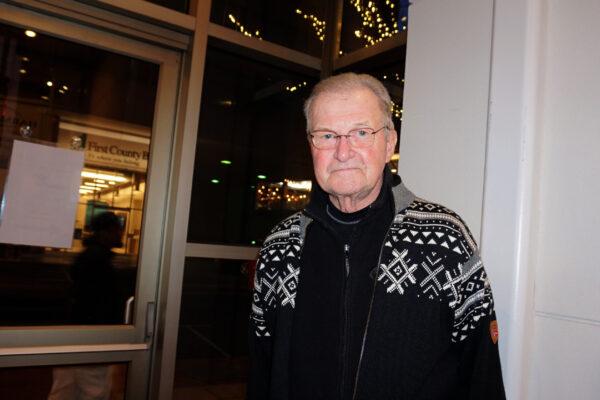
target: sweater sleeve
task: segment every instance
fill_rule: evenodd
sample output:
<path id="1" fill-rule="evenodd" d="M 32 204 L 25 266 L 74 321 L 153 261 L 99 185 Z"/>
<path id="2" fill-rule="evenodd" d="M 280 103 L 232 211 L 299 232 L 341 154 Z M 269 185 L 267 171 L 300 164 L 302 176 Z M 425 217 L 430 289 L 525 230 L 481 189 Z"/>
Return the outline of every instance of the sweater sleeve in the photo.
<path id="1" fill-rule="evenodd" d="M 249 348 L 250 368 L 247 386 L 247 400 L 268 399 L 271 375 L 271 368 L 273 340 L 272 335 L 273 327 L 269 325 L 268 310 L 269 297 L 274 289 L 272 284 L 266 277 L 265 254 L 261 250 L 257 264 L 254 280 L 253 297 L 248 334 L 249 338 Z"/>
<path id="2" fill-rule="evenodd" d="M 457 289 L 457 295 L 455 303 L 451 305 L 454 313 L 454 323 L 452 335 L 452 340 L 460 351 L 460 363 L 459 372 L 461 399 L 472 399 L 501 400 L 505 399 L 498 347 L 498 327 L 494 310 L 494 302 L 489 281 L 479 256 L 475 253 L 463 267 Z"/>

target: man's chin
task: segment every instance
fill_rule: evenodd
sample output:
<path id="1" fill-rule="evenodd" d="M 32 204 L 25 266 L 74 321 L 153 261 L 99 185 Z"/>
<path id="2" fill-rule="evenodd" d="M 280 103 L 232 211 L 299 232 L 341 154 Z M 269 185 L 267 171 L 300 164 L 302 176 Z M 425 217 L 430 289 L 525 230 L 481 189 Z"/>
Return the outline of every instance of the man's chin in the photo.
<path id="1" fill-rule="evenodd" d="M 363 191 L 364 187 L 360 185 L 354 185 L 345 183 L 347 184 L 332 185 L 330 188 L 329 194 L 338 197 L 352 197 L 357 195 Z"/>

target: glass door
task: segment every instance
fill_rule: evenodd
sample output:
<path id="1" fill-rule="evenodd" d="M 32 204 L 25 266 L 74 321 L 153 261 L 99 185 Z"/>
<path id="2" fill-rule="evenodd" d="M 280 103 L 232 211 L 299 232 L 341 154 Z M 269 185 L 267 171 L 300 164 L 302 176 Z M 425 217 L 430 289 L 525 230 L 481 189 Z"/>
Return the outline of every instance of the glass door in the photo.
<path id="1" fill-rule="evenodd" d="M 179 75 L 180 53 L 75 23 L 13 7 L 0 5 L 0 193 L 2 197 L 0 216 L 0 399 L 71 398 L 59 396 L 79 390 L 103 390 L 112 398 L 145 398 L 155 323 L 157 286 L 162 253 Z M 87 379 L 87 389 L 79 384 Z"/>

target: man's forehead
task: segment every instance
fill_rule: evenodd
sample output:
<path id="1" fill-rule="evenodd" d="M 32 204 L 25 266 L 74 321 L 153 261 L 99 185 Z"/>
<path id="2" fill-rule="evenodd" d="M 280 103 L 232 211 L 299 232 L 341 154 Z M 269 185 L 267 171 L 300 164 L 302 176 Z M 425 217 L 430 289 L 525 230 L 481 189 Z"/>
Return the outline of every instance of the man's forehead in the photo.
<path id="1" fill-rule="evenodd" d="M 369 126 L 384 117 L 378 102 L 377 98 L 369 89 L 357 88 L 358 89 L 320 93 L 313 103 L 311 115 L 311 120 L 312 130 L 331 128 L 331 124 L 342 124 L 346 127 L 361 126 Z"/>
<path id="2" fill-rule="evenodd" d="M 355 88 L 349 88 L 329 90 L 321 93 L 317 95 L 314 102 L 319 102 L 340 101 L 344 102 L 351 101 L 357 101 L 360 99 L 371 99 L 377 101 L 377 97 L 370 89 L 361 87 L 357 87 Z"/>

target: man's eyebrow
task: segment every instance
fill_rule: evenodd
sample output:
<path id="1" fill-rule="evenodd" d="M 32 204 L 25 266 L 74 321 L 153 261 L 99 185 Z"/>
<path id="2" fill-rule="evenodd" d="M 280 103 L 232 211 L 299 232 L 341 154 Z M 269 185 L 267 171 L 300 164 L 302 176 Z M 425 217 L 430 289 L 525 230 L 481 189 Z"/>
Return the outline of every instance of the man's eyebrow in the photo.
<path id="1" fill-rule="evenodd" d="M 365 127 L 371 127 L 371 125 L 368 121 L 364 120 L 366 121 L 361 121 L 350 124 L 350 128 Z M 317 126 L 317 127 L 311 130 L 311 132 L 322 131 L 332 132 L 336 132 L 335 130 L 330 128 L 326 127 Z"/>
<path id="2" fill-rule="evenodd" d="M 324 127 L 317 127 L 315 128 L 310 130 L 310 132 L 324 131 L 331 132 L 336 132 L 333 129 Z"/>

